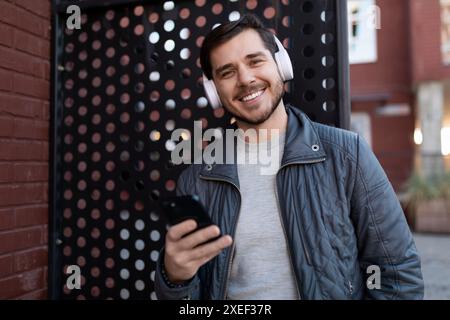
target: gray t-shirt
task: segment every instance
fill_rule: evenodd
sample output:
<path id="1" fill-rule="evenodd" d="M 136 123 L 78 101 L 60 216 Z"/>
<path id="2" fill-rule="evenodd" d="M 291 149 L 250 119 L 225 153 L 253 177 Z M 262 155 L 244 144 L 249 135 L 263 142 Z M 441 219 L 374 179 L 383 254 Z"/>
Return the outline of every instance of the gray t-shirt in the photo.
<path id="1" fill-rule="evenodd" d="M 279 206 L 276 193 L 276 173 L 279 168 L 283 152 L 284 142 L 284 134 L 280 134 L 279 139 L 271 139 L 270 145 L 262 143 L 255 144 L 239 143 L 237 149 L 238 154 L 243 152 L 249 157 L 254 156 L 259 150 L 267 154 L 269 150 L 275 153 L 272 159 L 277 163 L 272 163 L 269 170 L 259 163 L 255 164 L 238 164 L 238 173 L 242 198 L 241 207 L 234 239 L 235 248 L 230 277 L 228 284 L 227 299 L 236 300 L 250 300 L 255 299 L 266 300 L 270 299 L 277 300 L 291 300 L 299 298 L 288 250 L 285 233 L 282 225 Z M 242 137 L 237 137 L 243 142 Z"/>

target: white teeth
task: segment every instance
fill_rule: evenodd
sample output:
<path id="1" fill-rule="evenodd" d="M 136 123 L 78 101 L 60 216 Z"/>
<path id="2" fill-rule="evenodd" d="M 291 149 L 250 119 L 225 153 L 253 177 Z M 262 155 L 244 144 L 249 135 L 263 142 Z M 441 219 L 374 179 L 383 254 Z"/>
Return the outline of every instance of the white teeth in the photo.
<path id="1" fill-rule="evenodd" d="M 242 100 L 243 101 L 245 102 L 253 99 L 261 95 L 262 94 L 264 90 L 260 90 L 260 91 L 254 93 L 250 95 L 243 97 Z"/>

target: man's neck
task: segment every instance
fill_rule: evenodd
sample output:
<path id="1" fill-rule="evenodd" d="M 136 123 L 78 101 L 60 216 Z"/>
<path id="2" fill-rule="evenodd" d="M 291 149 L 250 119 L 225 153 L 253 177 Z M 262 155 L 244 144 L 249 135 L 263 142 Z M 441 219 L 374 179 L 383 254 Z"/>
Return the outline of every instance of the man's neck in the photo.
<path id="1" fill-rule="evenodd" d="M 266 121 L 262 123 L 257 125 L 253 125 L 249 123 L 245 123 L 241 121 L 237 121 L 237 126 L 245 132 L 249 129 L 253 129 L 256 130 L 258 142 L 267 137 L 266 139 L 271 140 L 272 136 L 272 130 L 278 130 L 278 133 L 281 134 L 285 133 L 287 126 L 287 115 L 283 101 L 284 100 L 280 100 L 280 102 L 277 107 L 272 114 Z M 265 129 L 267 134 L 260 135 L 260 129 Z"/>

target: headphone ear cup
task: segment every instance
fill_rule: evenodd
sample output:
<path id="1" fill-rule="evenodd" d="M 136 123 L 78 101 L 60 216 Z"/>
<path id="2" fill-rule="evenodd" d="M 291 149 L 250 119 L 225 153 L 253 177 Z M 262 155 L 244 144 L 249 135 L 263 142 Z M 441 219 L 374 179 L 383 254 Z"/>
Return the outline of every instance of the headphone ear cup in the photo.
<path id="1" fill-rule="evenodd" d="M 204 73 L 203 76 L 203 85 L 206 96 L 212 108 L 215 109 L 222 107 L 222 103 L 219 96 L 215 85 L 213 81 L 208 79 Z"/>
<path id="2" fill-rule="evenodd" d="M 278 48 L 278 52 L 275 53 L 275 59 L 283 81 L 286 81 L 291 80 L 294 78 L 293 69 L 292 63 L 288 53 L 284 47 L 275 35 L 274 34 L 274 38 Z"/>

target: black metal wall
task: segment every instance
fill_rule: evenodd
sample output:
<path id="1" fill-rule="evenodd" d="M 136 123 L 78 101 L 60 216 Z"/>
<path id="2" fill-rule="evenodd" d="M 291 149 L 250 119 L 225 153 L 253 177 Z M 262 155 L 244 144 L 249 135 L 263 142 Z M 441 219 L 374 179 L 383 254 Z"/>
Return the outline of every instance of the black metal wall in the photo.
<path id="1" fill-rule="evenodd" d="M 200 80 L 199 49 L 205 34 L 217 23 L 222 23 L 247 12 L 257 13 L 268 27 L 273 29 L 288 49 L 294 65 L 295 79 L 289 85 L 285 100 L 301 108 L 314 120 L 339 127 L 348 127 L 349 110 L 348 95 L 348 73 L 346 43 L 346 1 L 334 0 L 258 0 L 214 1 L 206 0 L 184 1 L 123 1 L 115 0 L 106 5 L 104 1 L 70 1 L 54 3 L 53 43 L 52 168 L 49 289 L 52 298 L 73 299 L 154 299 L 153 283 L 155 263 L 164 238 L 165 222 L 154 204 L 158 196 L 174 194 L 177 176 L 183 168 L 170 165 L 171 133 L 175 128 L 192 128 L 194 120 L 202 120 L 205 128 L 226 126 L 229 120 L 223 109 L 213 110 L 207 106 Z M 64 270 L 67 265 L 80 265 L 82 275 L 82 289 L 67 290 Z M 79 4 L 82 14 L 81 30 L 66 28 L 66 7 L 70 4 Z"/>

